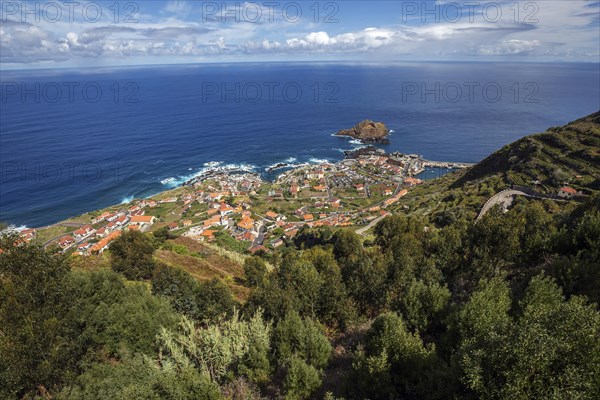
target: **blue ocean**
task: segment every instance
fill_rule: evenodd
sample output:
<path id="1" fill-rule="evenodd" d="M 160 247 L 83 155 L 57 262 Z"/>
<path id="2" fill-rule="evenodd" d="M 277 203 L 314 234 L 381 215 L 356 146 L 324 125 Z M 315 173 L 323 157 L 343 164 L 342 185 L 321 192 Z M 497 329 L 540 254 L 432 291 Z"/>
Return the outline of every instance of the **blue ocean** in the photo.
<path id="1" fill-rule="evenodd" d="M 477 162 L 497 149 L 525 135 L 559 125 L 600 110 L 600 68 L 599 64 L 463 63 L 402 63 L 385 65 L 316 63 L 241 63 L 65 70 L 2 71 L 0 78 L 0 221 L 37 228 L 92 210 L 148 196 L 176 186 L 211 166 L 237 166 L 269 176 L 265 169 L 277 163 L 297 163 L 342 160 L 344 151 L 361 145 L 332 135 L 341 128 L 348 128 L 365 119 L 385 122 L 392 131 L 390 144 L 379 146 L 389 152 L 418 153 L 431 160 Z"/>

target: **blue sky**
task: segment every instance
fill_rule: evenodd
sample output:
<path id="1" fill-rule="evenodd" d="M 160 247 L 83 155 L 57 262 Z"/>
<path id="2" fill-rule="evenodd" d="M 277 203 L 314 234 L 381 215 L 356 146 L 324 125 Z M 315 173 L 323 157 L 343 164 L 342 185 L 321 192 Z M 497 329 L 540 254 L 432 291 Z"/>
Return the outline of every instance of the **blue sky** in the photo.
<path id="1" fill-rule="evenodd" d="M 428 0 L 424 1 L 258 1 L 254 2 L 170 1 L 54 1 L 10 1 L 0 0 L 0 62 L 2 69 L 216 62 L 259 61 L 358 61 L 379 62 L 435 60 L 440 61 L 582 61 L 599 62 L 600 32 L 599 18 L 600 4 L 599 0 L 473 1 Z"/>

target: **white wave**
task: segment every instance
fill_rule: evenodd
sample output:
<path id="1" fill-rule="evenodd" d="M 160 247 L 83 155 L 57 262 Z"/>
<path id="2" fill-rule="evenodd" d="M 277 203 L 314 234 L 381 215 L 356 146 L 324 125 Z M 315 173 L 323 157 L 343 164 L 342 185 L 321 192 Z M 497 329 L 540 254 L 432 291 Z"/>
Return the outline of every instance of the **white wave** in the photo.
<path id="1" fill-rule="evenodd" d="M 207 173 L 216 172 L 230 172 L 234 171 L 253 172 L 255 171 L 257 167 L 253 165 L 244 163 L 236 164 L 229 164 L 223 165 L 224 163 L 220 161 L 213 161 L 202 164 L 205 166 L 204 167 L 191 174 L 181 175 L 176 177 L 172 177 L 161 180 L 161 183 L 171 188 L 177 187 L 193 179 L 200 178 Z"/>
<path id="2" fill-rule="evenodd" d="M 396 132 L 392 129 L 390 130 L 389 131 L 390 135 L 391 134 Z"/>
<path id="3" fill-rule="evenodd" d="M 287 163 L 293 163 L 297 161 L 297 158 L 293 157 L 290 157 L 284 161 Z"/>
<path id="4" fill-rule="evenodd" d="M 348 142 L 354 145 L 361 145 L 363 144 L 361 140 L 355 139 L 353 139 Z"/>
<path id="5" fill-rule="evenodd" d="M 234 171 L 239 170 L 247 172 L 251 172 L 255 171 L 257 167 L 255 165 L 243 163 L 237 164 L 235 164 L 231 163 L 233 164 L 228 164 L 222 167 L 216 168 L 217 171 L 221 170 L 221 169 L 225 171 Z"/>
<path id="6" fill-rule="evenodd" d="M 121 204 L 126 204 L 131 203 L 131 202 L 134 198 L 134 196 L 128 196 L 121 199 Z"/>
<path id="7" fill-rule="evenodd" d="M 4 230 L 0 230 L 0 232 L 5 232 L 9 233 L 12 232 L 16 232 L 18 233 L 29 228 L 25 225 L 23 225 L 17 226 L 13 224 L 11 224 L 7 226 L 6 227 Z"/>
<path id="8" fill-rule="evenodd" d="M 173 182 L 177 180 L 175 179 L 177 178 L 171 177 L 164 179 L 159 182 L 164 185 L 168 185 Z"/>
<path id="9" fill-rule="evenodd" d="M 327 159 L 322 159 L 314 158 L 315 157 L 309 159 L 310 164 L 311 163 L 316 164 L 330 163 L 331 162 Z"/>

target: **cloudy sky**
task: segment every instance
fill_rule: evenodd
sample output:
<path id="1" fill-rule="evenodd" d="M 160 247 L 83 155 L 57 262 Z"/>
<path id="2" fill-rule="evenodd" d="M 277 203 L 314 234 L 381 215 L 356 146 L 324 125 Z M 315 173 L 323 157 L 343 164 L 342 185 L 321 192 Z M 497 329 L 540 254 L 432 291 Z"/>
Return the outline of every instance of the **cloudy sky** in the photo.
<path id="1" fill-rule="evenodd" d="M 167 1 L 17 1 L 0 0 L 0 64 L 3 69 L 30 68 L 247 61 L 359 61 L 378 62 L 422 60 L 533 61 L 583 61 L 600 62 L 600 0 L 481 1 L 419 0 L 362 1 L 354 0 L 328 1 L 259 1 L 255 2 Z"/>

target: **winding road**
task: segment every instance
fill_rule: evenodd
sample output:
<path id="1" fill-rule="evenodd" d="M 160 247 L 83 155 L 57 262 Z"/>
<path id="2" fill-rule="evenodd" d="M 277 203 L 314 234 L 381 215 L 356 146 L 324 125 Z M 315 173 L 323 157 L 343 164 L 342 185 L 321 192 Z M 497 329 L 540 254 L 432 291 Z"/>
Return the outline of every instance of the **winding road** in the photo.
<path id="1" fill-rule="evenodd" d="M 570 201 L 567 199 L 562 199 L 552 195 L 546 195 L 538 193 L 529 188 L 525 187 L 523 190 L 515 189 L 506 189 L 491 197 L 484 205 L 475 221 L 481 219 L 490 209 L 496 205 L 500 205 L 505 211 L 512 204 L 514 196 L 523 196 L 540 199 L 548 199 L 561 202 Z M 529 193 L 524 191 L 525 190 L 529 191 Z"/>
<path id="2" fill-rule="evenodd" d="M 498 193 L 490 198 L 484 205 L 482 209 L 476 219 L 477 221 L 481 218 L 492 208 L 497 205 L 500 205 L 503 209 L 507 209 L 511 205 L 513 201 L 513 197 L 517 195 L 530 196 L 523 191 L 511 189 L 507 189 Z"/>

